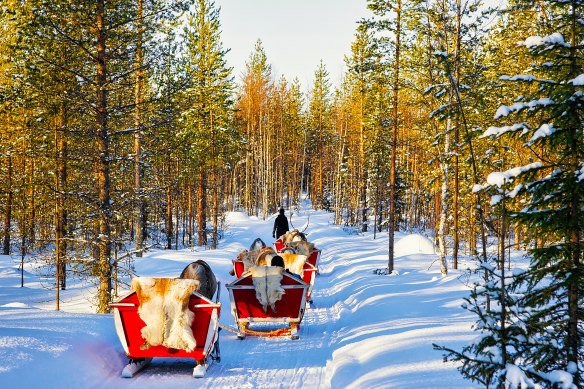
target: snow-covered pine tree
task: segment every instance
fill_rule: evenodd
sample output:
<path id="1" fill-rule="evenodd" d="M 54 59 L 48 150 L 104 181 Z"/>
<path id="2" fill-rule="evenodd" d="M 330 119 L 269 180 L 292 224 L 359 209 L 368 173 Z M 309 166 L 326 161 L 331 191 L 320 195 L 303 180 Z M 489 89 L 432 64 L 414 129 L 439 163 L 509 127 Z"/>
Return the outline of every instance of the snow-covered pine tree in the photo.
<path id="1" fill-rule="evenodd" d="M 489 175 L 486 186 L 475 186 L 474 191 L 486 189 L 493 194 L 491 204 L 497 211 L 501 219 L 498 234 L 500 249 L 494 261 L 481 259 L 481 265 L 470 274 L 476 280 L 470 295 L 461 306 L 478 317 L 473 329 L 479 333 L 478 337 L 460 351 L 444 346 L 434 344 L 434 348 L 445 352 L 444 361 L 453 361 L 461 363 L 459 370 L 464 377 L 488 387 L 511 388 L 536 385 L 534 381 L 529 378 L 517 367 L 525 350 L 527 335 L 525 323 L 521 320 L 523 308 L 518 303 L 518 294 L 510 293 L 508 286 L 513 279 L 505 270 L 505 234 L 508 222 L 508 203 L 516 196 L 516 192 L 506 191 L 507 177 L 501 173 L 496 172 Z M 521 273 L 517 270 L 513 270 L 514 276 Z M 497 266 L 492 266 L 495 261 Z"/>
<path id="2" fill-rule="evenodd" d="M 501 77 L 506 81 L 527 83 L 531 93 L 517 98 L 513 105 L 499 107 L 494 119 L 505 117 L 512 113 L 517 114 L 524 120 L 514 125 L 488 128 L 484 136 L 513 136 L 523 140 L 526 153 L 531 153 L 534 162 L 499 174 L 509 188 L 526 202 L 524 208 L 510 215 L 511 219 L 526 227 L 529 233 L 545 243 L 529 250 L 531 260 L 529 269 L 516 277 L 510 289 L 522 295 L 518 302 L 526 308 L 522 314 L 528 336 L 523 346 L 523 355 L 519 367 L 526 376 L 549 385 L 561 381 L 565 387 L 570 387 L 570 377 L 566 377 L 565 370 L 573 375 L 575 385 L 582 386 L 583 354 L 582 341 L 584 313 L 584 285 L 582 264 L 584 213 L 584 143 L 582 118 L 584 114 L 584 60 L 580 53 L 582 48 L 581 37 L 584 32 L 582 20 L 583 0 L 562 1 L 548 0 L 543 6 L 546 10 L 547 24 L 553 28 L 546 36 L 532 36 L 519 43 L 534 57 L 531 67 L 525 74 Z M 516 8 L 528 9 L 539 6 L 539 1 L 515 1 Z"/>
<path id="3" fill-rule="evenodd" d="M 483 262 L 472 274 L 476 279 L 469 297 L 464 299 L 463 308 L 474 314 L 479 318 L 472 328 L 480 334 L 477 338 L 459 351 L 448 347 L 434 344 L 434 349 L 445 352 L 444 361 L 454 361 L 460 363 L 459 371 L 464 377 L 487 387 L 516 387 L 522 378 L 526 384 L 534 382 L 521 375 L 514 374 L 516 370 L 514 363 L 521 358 L 522 346 L 525 339 L 525 332 L 523 324 L 517 320 L 517 306 L 516 297 L 506 291 L 506 285 L 510 277 L 505 275 L 503 266 L 496 267 L 487 262 Z M 487 298 L 491 302 L 487 310 Z M 484 278 L 488 280 L 485 284 Z"/>

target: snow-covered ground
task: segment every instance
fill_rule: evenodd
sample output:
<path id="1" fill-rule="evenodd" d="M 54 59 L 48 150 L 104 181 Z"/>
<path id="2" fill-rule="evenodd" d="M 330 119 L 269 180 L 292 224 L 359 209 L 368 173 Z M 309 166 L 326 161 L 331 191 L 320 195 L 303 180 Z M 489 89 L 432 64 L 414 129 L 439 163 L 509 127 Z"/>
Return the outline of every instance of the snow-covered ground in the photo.
<path id="1" fill-rule="evenodd" d="M 205 378 L 192 379 L 193 360 L 156 358 L 149 367 L 132 379 L 119 378 L 127 359 L 115 332 L 111 314 L 95 314 L 90 299 L 94 290 L 88 283 L 72 280 L 62 295 L 61 313 L 54 310 L 54 291 L 45 289 L 30 266 L 25 266 L 25 286 L 21 289 L 18 259 L 0 255 L 0 388 L 194 388 L 456 388 L 479 387 L 461 378 L 454 365 L 443 363 L 441 353 L 433 350 L 432 342 L 458 348 L 475 337 L 471 330 L 474 318 L 460 308 L 462 298 L 468 294 L 467 279 L 464 270 L 453 270 L 445 277 L 440 277 L 440 267 L 432 243 L 420 234 L 396 234 L 396 268 L 398 275 L 386 276 L 373 274 L 374 269 L 386 267 L 387 233 L 382 233 L 373 240 L 373 233 L 351 234 L 331 223 L 331 214 L 306 210 L 293 216 L 294 225 L 306 224 L 309 214 L 308 237 L 322 252 L 313 295 L 314 304 L 305 314 L 297 340 L 249 337 L 241 341 L 231 332 L 221 331 L 221 363 L 212 365 Z M 229 297 L 224 285 L 234 280 L 229 274 L 232 259 L 258 236 L 270 243 L 273 219 L 263 220 L 232 212 L 227 218 L 228 230 L 216 251 L 202 249 L 154 250 L 135 262 L 136 273 L 143 276 L 177 277 L 186 265 L 196 259 L 208 261 L 222 285 L 221 301 L 224 307 L 220 323 L 234 328 L 234 320 L 229 309 Z M 460 269 L 474 266 L 473 262 L 464 258 L 459 263 Z"/>

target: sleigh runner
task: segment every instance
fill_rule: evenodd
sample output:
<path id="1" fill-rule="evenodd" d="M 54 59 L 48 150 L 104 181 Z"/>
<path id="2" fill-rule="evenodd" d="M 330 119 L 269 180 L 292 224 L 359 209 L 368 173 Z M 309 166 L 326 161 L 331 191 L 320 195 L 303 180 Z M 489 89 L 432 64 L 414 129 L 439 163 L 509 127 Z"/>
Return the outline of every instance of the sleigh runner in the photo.
<path id="1" fill-rule="evenodd" d="M 264 306 L 258 299 L 251 272 L 247 272 L 230 284 L 225 285 L 229 292 L 232 313 L 240 332 L 240 338 L 244 338 L 249 325 L 255 323 L 283 323 L 288 324 L 291 338 L 298 339 L 297 331 L 304 315 L 308 292 L 309 294 L 310 284 L 288 273 L 283 272 L 280 285 L 284 292 L 279 300 L 275 301 L 272 306 L 270 305 Z"/>
<path id="2" fill-rule="evenodd" d="M 116 331 L 126 354 L 130 360 L 122 372 L 122 377 L 130 378 L 149 364 L 154 357 L 190 358 L 200 362 L 193 371 L 193 377 L 198 378 L 203 377 L 211 361 L 220 359 L 219 349 L 218 324 L 222 304 L 210 300 L 197 292 L 191 294 L 188 304 L 188 309 L 194 313 L 194 319 L 190 325 L 193 337 L 196 341 L 196 347 L 191 351 L 170 348 L 160 345 L 144 348 L 145 340 L 142 335 L 142 330 L 146 325 L 137 311 L 140 305 L 136 292 L 132 291 L 110 305 L 114 310 L 114 318 Z"/>

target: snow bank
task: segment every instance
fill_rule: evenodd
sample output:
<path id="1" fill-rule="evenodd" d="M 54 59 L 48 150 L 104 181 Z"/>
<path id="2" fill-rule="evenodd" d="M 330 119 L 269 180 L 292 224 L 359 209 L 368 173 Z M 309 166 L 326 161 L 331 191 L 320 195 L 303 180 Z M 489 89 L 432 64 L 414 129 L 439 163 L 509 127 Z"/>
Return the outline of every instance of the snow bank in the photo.
<path id="1" fill-rule="evenodd" d="M 436 247 L 432 241 L 426 237 L 420 234 L 412 234 L 404 237 L 397 242 L 394 247 L 395 255 L 396 257 L 414 254 L 431 254 L 433 255 L 437 253 Z"/>

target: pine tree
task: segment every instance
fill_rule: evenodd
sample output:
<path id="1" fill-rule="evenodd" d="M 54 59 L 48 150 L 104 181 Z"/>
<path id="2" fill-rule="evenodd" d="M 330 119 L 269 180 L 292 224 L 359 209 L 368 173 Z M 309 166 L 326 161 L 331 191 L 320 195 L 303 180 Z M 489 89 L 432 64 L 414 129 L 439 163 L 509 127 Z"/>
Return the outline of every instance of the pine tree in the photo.
<path id="1" fill-rule="evenodd" d="M 67 229 L 63 222 L 75 224 L 78 229 L 75 237 L 67 237 L 67 247 L 62 243 L 57 245 L 58 259 L 63 250 L 74 244 L 80 255 L 77 265 L 84 273 L 95 276 L 99 285 L 97 303 L 99 312 L 108 312 L 111 299 L 113 270 L 116 265 L 114 241 L 118 232 L 114 213 L 127 207 L 123 189 L 128 180 L 117 160 L 130 160 L 124 156 L 131 143 L 123 135 L 134 133 L 128 128 L 133 126 L 131 111 L 135 106 L 134 85 L 134 73 L 142 67 L 136 64 L 136 49 L 144 40 L 136 31 L 136 1 L 114 2 L 102 0 L 90 4 L 55 1 L 35 0 L 29 2 L 31 19 L 21 22 L 22 42 L 21 53 L 32 71 L 27 74 L 30 95 L 38 97 L 31 104 L 37 119 L 35 126 L 43 133 L 43 140 L 54 139 L 58 153 L 50 152 L 51 170 L 56 170 L 57 181 L 44 183 L 51 192 L 58 191 L 55 237 L 62 242 Z M 149 21 L 167 15 L 174 4 L 167 4 L 162 12 L 154 2 L 145 1 L 147 10 L 158 10 L 143 17 Z M 76 204 L 66 206 L 71 212 L 65 214 L 65 193 Z M 70 196 L 66 184 L 75 179 L 77 184 L 70 190 L 77 196 Z M 56 128 L 57 137 L 48 138 L 47 134 Z M 90 253 L 94 260 L 88 261 L 84 256 Z M 93 176 L 86 174 L 93 171 Z"/>
<path id="2" fill-rule="evenodd" d="M 352 85 L 356 111 L 355 118 L 359 143 L 356 181 L 360 187 L 359 194 L 361 205 L 361 231 L 366 232 L 368 228 L 367 226 L 368 208 L 367 204 L 368 176 L 370 164 L 366 156 L 370 154 L 369 149 L 372 137 L 374 125 L 368 117 L 371 110 L 372 100 L 371 96 L 372 80 L 374 74 L 378 71 L 376 64 L 379 60 L 380 54 L 372 33 L 365 25 L 360 25 L 357 29 L 354 40 L 351 45 L 351 57 L 345 59 L 348 70 L 347 79 Z"/>
<path id="3" fill-rule="evenodd" d="M 246 70 L 242 78 L 239 94 L 239 98 L 236 104 L 237 113 L 235 119 L 245 144 L 245 179 L 243 192 L 244 196 L 243 203 L 247 214 L 258 214 L 260 206 L 259 199 L 265 200 L 268 196 L 263 193 L 266 187 L 261 184 L 265 182 L 265 175 L 267 170 L 266 151 L 266 134 L 268 127 L 269 99 L 273 83 L 271 66 L 268 62 L 261 40 L 258 39 L 246 65 Z M 268 210 L 263 210 L 265 216 Z"/>
<path id="4" fill-rule="evenodd" d="M 499 255 L 495 258 L 496 266 L 487 261 L 481 261 L 481 265 L 470 273 L 475 280 L 469 297 L 464 299 L 462 307 L 478 317 L 473 329 L 480 335 L 460 351 L 434 344 L 434 348 L 445 352 L 444 361 L 453 361 L 461 363 L 458 369 L 464 377 L 488 387 L 495 386 L 499 388 L 514 387 L 517 383 L 517 377 L 533 387 L 534 382 L 527 377 L 517 376 L 517 364 L 521 363 L 525 350 L 525 344 L 528 336 L 525 323 L 521 320 L 521 315 L 524 311 L 520 303 L 520 296 L 510 292 L 509 285 L 521 270 L 515 269 L 512 275 L 505 273 L 505 234 L 508 217 L 507 203 L 512 201 L 516 193 L 506 191 L 496 173 L 487 179 L 494 185 L 488 189 L 494 194 L 491 203 L 496 209 L 502 220 L 501 227 L 498 235 Z"/>
<path id="5" fill-rule="evenodd" d="M 390 186 L 389 209 L 389 231 L 388 254 L 388 271 L 391 275 L 394 269 L 394 235 L 397 228 L 397 192 L 398 188 L 397 173 L 397 138 L 399 122 L 400 71 L 402 63 L 400 55 L 403 43 L 404 27 L 403 18 L 406 11 L 402 0 L 368 0 L 368 8 L 380 19 L 371 23 L 379 30 L 392 35 L 393 67 L 393 81 L 392 124 Z"/>
<path id="6" fill-rule="evenodd" d="M 330 142 L 332 126 L 332 107 L 329 74 L 322 60 L 321 60 L 315 72 L 314 83 L 309 95 L 307 118 L 308 131 L 307 136 L 308 148 L 307 152 L 310 156 L 309 162 L 311 167 L 310 174 L 310 190 L 313 206 L 317 209 L 322 209 L 326 202 L 330 201 L 326 195 L 325 188 L 326 173 L 331 170 L 327 169 L 326 150 L 327 146 Z"/>
<path id="7" fill-rule="evenodd" d="M 522 345 L 522 359 L 519 368 L 534 380 L 550 384 L 554 377 L 548 373 L 557 370 L 563 370 L 573 374 L 575 385 L 582 385 L 582 354 L 584 287 L 582 260 L 583 245 L 582 241 L 584 189 L 583 171 L 584 151 L 584 136 L 582 130 L 583 103 L 582 78 L 584 63 L 580 55 L 581 44 L 577 37 L 584 32 L 580 21 L 584 4 L 578 1 L 562 2 L 548 1 L 547 11 L 549 35 L 525 37 L 521 44 L 532 55 L 532 64 L 527 74 L 501 77 L 506 81 L 524 83 L 530 86 L 528 94 L 518 97 L 512 105 L 499 107 L 495 119 L 504 118 L 513 113 L 519 115 L 522 120 L 512 125 L 489 128 L 483 136 L 504 137 L 515 137 L 524 144 L 525 152 L 531 153 L 532 163 L 489 175 L 488 184 L 500 186 L 524 201 L 523 207 L 509 216 L 511 220 L 519 223 L 545 243 L 529 250 L 531 260 L 529 269 L 515 277 L 509 289 L 519 294 L 518 303 L 524 308 L 520 314 L 525 324 L 527 336 Z M 539 7 L 539 2 L 517 1 L 514 9 L 528 9 Z"/>
<path id="8" fill-rule="evenodd" d="M 231 74 L 231 68 L 227 66 L 225 56 L 228 51 L 223 49 L 220 37 L 220 24 L 219 15 L 220 9 L 215 7 L 215 3 L 208 0 L 198 0 L 194 6 L 195 15 L 190 17 L 189 24 L 185 32 L 187 49 L 186 74 L 189 84 L 185 92 L 187 110 L 183 113 L 184 127 L 179 136 L 187 141 L 187 155 L 191 156 L 193 165 L 198 172 L 200 185 L 199 196 L 199 245 L 207 244 L 206 230 L 207 200 L 206 176 L 210 173 L 212 200 L 213 239 L 211 244 L 212 248 L 216 248 L 218 237 L 219 194 L 218 171 L 222 164 L 228 143 L 232 141 L 230 126 L 232 100 L 231 95 L 233 89 Z"/>

